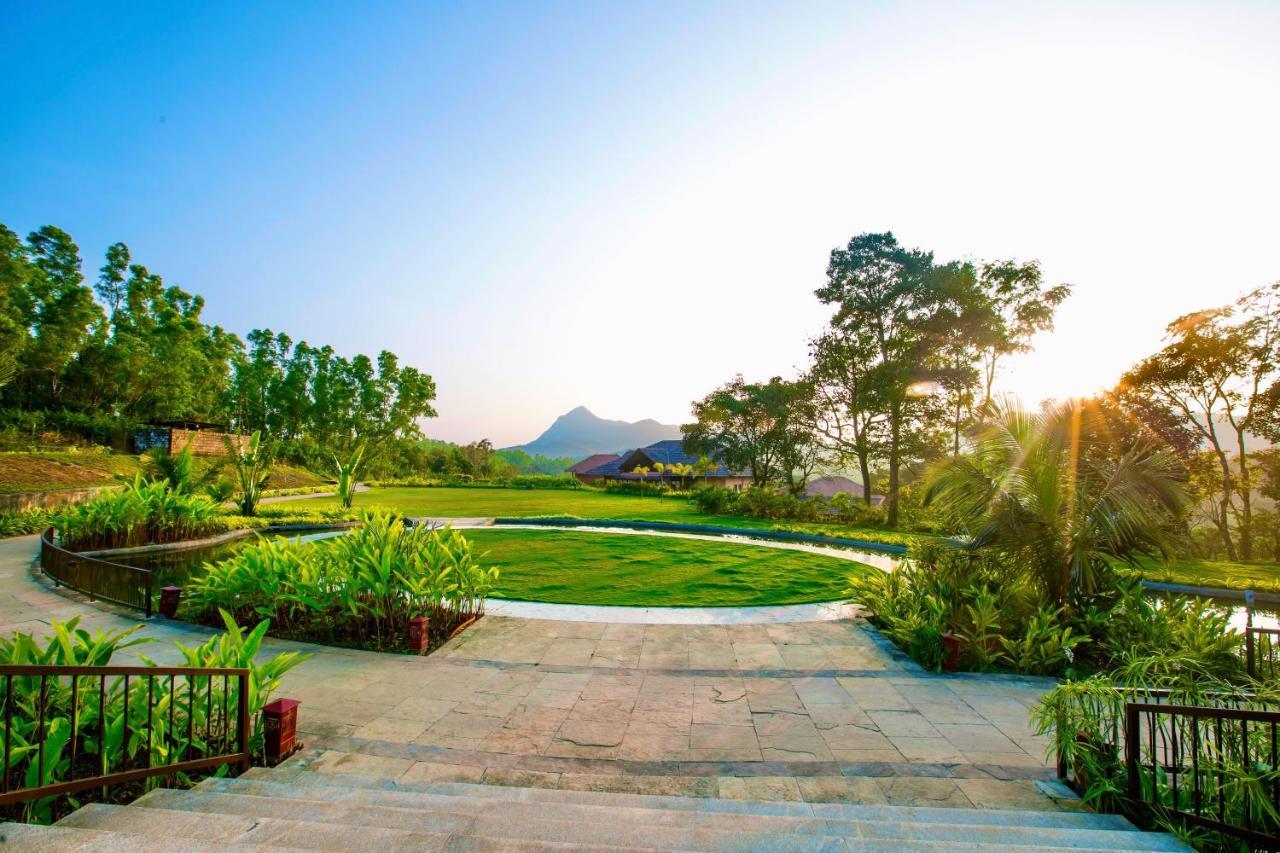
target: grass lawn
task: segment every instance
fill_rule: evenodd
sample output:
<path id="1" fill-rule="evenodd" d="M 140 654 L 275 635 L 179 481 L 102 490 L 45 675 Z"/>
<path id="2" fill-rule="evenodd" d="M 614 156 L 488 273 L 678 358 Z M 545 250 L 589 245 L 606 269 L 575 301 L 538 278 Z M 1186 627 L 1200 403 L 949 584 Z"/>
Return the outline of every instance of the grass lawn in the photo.
<path id="1" fill-rule="evenodd" d="M 870 527 L 843 526 L 837 523 L 806 523 L 764 520 L 734 516 L 702 515 L 691 502 L 683 498 L 616 495 L 597 491 L 573 490 L 433 487 L 429 488 L 379 488 L 357 495 L 355 507 L 382 507 L 410 517 L 572 517 L 592 519 L 657 521 L 763 529 L 789 530 L 853 538 L 885 543 L 909 545 L 930 537 Z M 306 506 L 338 506 L 336 498 L 307 499 Z"/>
<path id="2" fill-rule="evenodd" d="M 485 529 L 464 531 L 476 551 L 485 555 L 483 563 L 501 568 L 495 597 L 557 603 L 647 606 L 743 606 L 828 601 L 842 599 L 849 575 L 879 571 L 863 564 L 817 554 L 734 543 L 627 534 Z"/>
<path id="3" fill-rule="evenodd" d="M 1144 563 L 1141 570 L 1143 578 L 1152 581 L 1244 590 L 1250 589 L 1261 592 L 1280 593 L 1280 565 L 1274 564 L 1244 563 L 1190 559 L 1181 559 L 1169 564 L 1153 562 Z"/>

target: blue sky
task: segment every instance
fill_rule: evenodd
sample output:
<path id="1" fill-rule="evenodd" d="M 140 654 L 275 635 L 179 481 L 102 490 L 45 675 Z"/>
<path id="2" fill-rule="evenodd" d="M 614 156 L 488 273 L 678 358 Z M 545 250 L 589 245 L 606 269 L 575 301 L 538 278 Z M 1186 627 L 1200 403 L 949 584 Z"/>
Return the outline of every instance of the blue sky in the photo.
<path id="1" fill-rule="evenodd" d="M 1278 250 L 1280 7 L 1275 4 L 736 3 L 732 4 L 210 4 L 195 11 L 168 4 L 37 4 L 9 7 L 0 44 L 0 221 L 23 233 L 50 222 L 71 231 L 94 271 L 107 244 L 123 239 L 140 262 L 208 300 L 207 318 L 242 334 L 263 325 L 349 353 L 387 348 L 438 378 L 440 418 L 427 426 L 439 438 L 527 441 L 557 414 L 583 403 L 605 417 L 683 419 L 691 400 L 738 371 L 757 378 L 794 372 L 826 314 L 813 298 L 830 249 L 859 231 L 887 229 L 944 257 L 1040 258 L 1048 277 L 1077 287 L 1053 334 L 1010 368 L 1001 384 L 1029 399 L 1096 390 L 1157 344 L 1167 320 L 1280 277 Z"/>

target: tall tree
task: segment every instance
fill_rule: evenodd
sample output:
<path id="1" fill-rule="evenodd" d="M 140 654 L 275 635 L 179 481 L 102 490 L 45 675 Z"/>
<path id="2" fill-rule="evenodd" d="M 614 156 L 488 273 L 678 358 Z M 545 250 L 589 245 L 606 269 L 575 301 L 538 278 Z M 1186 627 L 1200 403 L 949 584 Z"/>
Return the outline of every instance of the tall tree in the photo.
<path id="1" fill-rule="evenodd" d="M 1166 346 L 1128 371 L 1121 380 L 1126 393 L 1140 395 L 1178 414 L 1195 429 L 1217 461 L 1220 479 L 1215 501 L 1214 522 L 1229 559 L 1252 558 L 1252 490 L 1249 439 L 1250 434 L 1274 432 L 1278 382 L 1276 349 L 1280 334 L 1280 282 L 1252 291 L 1232 304 L 1189 314 L 1175 320 L 1166 328 Z"/>
<path id="2" fill-rule="evenodd" d="M 898 523 L 901 479 L 903 465 L 924 447 L 920 434 L 911 433 L 937 412 L 932 383 L 937 381 L 941 340 L 935 333 L 937 316 L 946 299 L 933 274 L 933 259 L 931 253 L 902 247 L 891 233 L 868 233 L 853 237 L 845 247 L 832 250 L 825 285 L 815 290 L 819 300 L 836 308 L 829 327 L 860 358 L 865 359 L 866 401 L 884 415 L 882 444 L 887 467 L 886 520 L 891 527 Z"/>
<path id="3" fill-rule="evenodd" d="M 1046 289 L 1043 284 L 1043 276 L 1038 261 L 1020 262 L 1013 260 L 982 263 L 977 289 L 984 298 L 993 321 L 987 325 L 987 333 L 980 338 L 983 374 L 983 404 L 991 399 L 993 386 L 1000 364 L 1007 356 L 1029 350 L 1031 338 L 1039 332 L 1051 330 L 1057 308 L 1071 294 L 1071 285 L 1059 284 Z"/>

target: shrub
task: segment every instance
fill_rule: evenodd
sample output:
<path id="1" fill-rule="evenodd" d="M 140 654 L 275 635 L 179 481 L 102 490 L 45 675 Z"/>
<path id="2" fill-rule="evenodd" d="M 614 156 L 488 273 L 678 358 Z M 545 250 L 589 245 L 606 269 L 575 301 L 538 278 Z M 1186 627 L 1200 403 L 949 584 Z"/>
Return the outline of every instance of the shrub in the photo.
<path id="1" fill-rule="evenodd" d="M 263 540 L 245 546 L 227 560 L 206 565 L 202 574 L 193 579 L 184 600 L 183 613 L 199 621 L 211 622 L 222 609 L 239 619 L 270 617 L 280 636 L 385 649 L 401 648 L 408 618 L 427 615 L 432 643 L 442 643 L 460 624 L 482 612 L 484 599 L 497 577 L 497 569 L 483 567 L 472 552 L 468 541 L 456 530 L 406 526 L 401 519 L 385 513 L 369 512 L 361 514 L 361 525 L 348 535 L 307 543 L 285 540 Z"/>
<path id="2" fill-rule="evenodd" d="M 164 481 L 149 483 L 140 477 L 120 491 L 104 494 L 84 503 L 63 508 L 56 512 L 53 520 L 65 547 L 75 550 L 111 549 L 180 541 L 209 535 L 225 528 L 220 519 L 217 504 L 206 497 L 172 491 Z"/>
<path id="3" fill-rule="evenodd" d="M 739 514 L 739 501 L 740 493 L 715 485 L 707 484 L 695 488 L 691 494 L 691 498 L 700 512 L 712 515 L 728 515 Z"/>
<path id="4" fill-rule="evenodd" d="M 133 676 L 126 696 L 123 678 L 107 679 L 100 699 L 97 678 L 15 677 L 0 684 L 0 701 L 14 712 L 1 749 L 8 751 L 7 789 L 44 784 L 169 763 L 174 753 L 193 748 L 199 752 L 208 709 L 237 708 L 239 683 L 229 678 L 225 689 L 219 677 L 196 683 L 194 697 L 187 679 L 176 678 L 172 698 L 167 690 L 148 696 L 148 679 Z M 0 637 L 0 664 L 108 666 L 116 653 L 152 640 L 133 636 L 141 627 L 93 635 L 80 627 L 78 616 L 65 623 L 52 621 L 53 634 L 44 646 L 30 634 L 17 631 L 10 637 Z M 177 644 L 188 667 L 250 667 L 249 713 L 256 723 L 284 673 L 308 657 L 288 652 L 260 665 L 253 661 L 267 626 L 262 622 L 247 637 L 228 619 L 225 634 L 212 637 L 205 644 L 189 649 Z M 0 817 L 46 824 L 88 800 L 102 799 L 99 789 L 87 789 L 68 796 L 53 796 L 0 808 Z M 153 777 L 145 781 L 107 789 L 108 796 L 121 800 L 161 784 L 161 778 Z M 34 745 L 43 724 L 43 763 Z M 255 754 L 261 754 L 261 732 L 250 745 Z M 194 781 L 186 774 L 175 774 L 180 785 Z M 39 692 L 44 685 L 43 718 L 40 714 Z M 72 681 L 79 681 L 79 689 L 73 693 Z M 195 740 L 188 741 L 188 731 L 195 732 Z M 141 655 L 144 665 L 155 665 Z"/>
<path id="5" fill-rule="evenodd" d="M 674 490 L 659 482 L 648 482 L 636 480 L 637 481 L 611 481 L 606 483 L 603 490 L 607 493 L 612 494 L 660 497 L 672 494 Z"/>

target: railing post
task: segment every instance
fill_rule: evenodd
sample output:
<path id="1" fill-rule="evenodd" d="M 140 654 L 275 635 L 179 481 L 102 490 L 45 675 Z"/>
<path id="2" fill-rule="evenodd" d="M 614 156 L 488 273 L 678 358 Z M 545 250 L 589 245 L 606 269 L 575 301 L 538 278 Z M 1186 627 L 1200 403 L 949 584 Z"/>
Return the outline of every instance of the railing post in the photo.
<path id="1" fill-rule="evenodd" d="M 243 756 L 241 763 L 241 772 L 246 772 L 250 766 L 250 759 L 249 754 L 250 742 L 249 693 L 249 679 L 250 675 L 248 671 L 238 675 L 239 685 L 239 750 Z"/>
<path id="2" fill-rule="evenodd" d="M 1255 636 L 1251 627 L 1246 627 L 1246 667 L 1247 675 L 1252 678 L 1256 678 L 1255 651 Z"/>
<path id="3" fill-rule="evenodd" d="M 1127 795 L 1131 802 L 1135 804 L 1141 800 L 1141 782 L 1139 777 L 1140 737 L 1139 715 L 1138 708 L 1132 703 L 1125 703 L 1124 709 L 1125 717 L 1125 761 L 1127 784 Z"/>
<path id="4" fill-rule="evenodd" d="M 153 612 L 153 585 L 154 573 L 148 572 L 145 577 L 145 593 L 146 597 L 145 608 L 145 615 L 148 619 L 152 618 Z"/>

